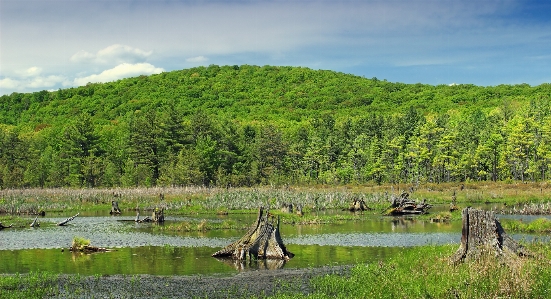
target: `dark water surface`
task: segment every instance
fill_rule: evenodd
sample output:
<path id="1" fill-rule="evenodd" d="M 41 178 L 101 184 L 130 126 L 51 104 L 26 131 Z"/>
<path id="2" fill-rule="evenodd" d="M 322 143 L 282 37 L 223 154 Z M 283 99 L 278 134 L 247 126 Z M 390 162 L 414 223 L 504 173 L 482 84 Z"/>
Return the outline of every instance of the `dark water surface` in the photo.
<path id="1" fill-rule="evenodd" d="M 361 221 L 345 221 L 337 224 L 297 225 L 284 224 L 280 226 L 282 238 L 288 249 L 296 255 L 290 261 L 252 261 L 240 262 L 214 259 L 211 254 L 241 237 L 246 232 L 242 230 L 214 230 L 202 232 L 164 234 L 154 231 L 153 224 L 135 224 L 133 215 L 125 215 L 116 217 L 93 214 L 82 214 L 66 226 L 12 229 L 0 230 L 0 273 L 28 273 L 34 271 L 47 271 L 59 273 L 91 275 L 100 274 L 127 274 L 184 275 L 226 273 L 233 273 L 237 271 L 280 268 L 300 268 L 374 261 L 388 258 L 400 251 L 412 246 L 452 244 L 460 244 L 461 222 L 443 223 L 433 223 L 412 218 L 389 218 L 369 215 L 361 216 Z M 209 221 L 223 221 L 227 219 L 248 224 L 252 224 L 257 215 L 246 215 L 180 217 L 167 216 L 166 223 L 187 221 L 198 223 L 205 218 L 210 217 Z M 89 239 L 93 246 L 112 248 L 111 252 L 90 254 L 73 253 L 67 250 L 75 236 Z M 53 215 L 39 220 L 43 223 L 50 222 L 57 223 L 72 215 Z M 512 236 L 518 239 L 526 236 Z"/>

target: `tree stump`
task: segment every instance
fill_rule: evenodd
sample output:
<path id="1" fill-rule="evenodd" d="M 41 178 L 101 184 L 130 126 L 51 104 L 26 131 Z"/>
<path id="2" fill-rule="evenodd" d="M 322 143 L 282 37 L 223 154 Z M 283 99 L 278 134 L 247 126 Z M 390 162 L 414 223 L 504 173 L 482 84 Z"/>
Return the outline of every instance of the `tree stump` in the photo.
<path id="1" fill-rule="evenodd" d="M 121 210 L 119 209 L 118 204 L 116 201 L 112 201 L 112 205 L 110 213 L 111 215 L 120 214 L 121 214 Z"/>
<path id="2" fill-rule="evenodd" d="M 238 260 L 245 260 L 252 257 L 256 259 L 282 259 L 286 260 L 291 258 L 295 255 L 288 251 L 282 241 L 279 231 L 279 217 L 274 221 L 267 211 L 264 214 L 264 209 L 260 207 L 258 214 L 257 219 L 253 225 L 245 235 L 240 239 L 217 252 L 212 255 L 214 257 L 229 257 Z"/>
<path id="3" fill-rule="evenodd" d="M 155 208 L 152 214 L 152 221 L 158 223 L 162 223 L 165 221 L 164 216 L 164 209 L 162 208 Z"/>
<path id="4" fill-rule="evenodd" d="M 465 208 L 462 212 L 462 234 L 460 247 L 450 259 L 454 263 L 472 259 L 476 260 L 485 254 L 493 254 L 498 257 L 527 256 L 531 256 L 531 253 L 521 245 L 506 234 L 502 226 L 495 216 L 494 212 L 471 208 Z"/>

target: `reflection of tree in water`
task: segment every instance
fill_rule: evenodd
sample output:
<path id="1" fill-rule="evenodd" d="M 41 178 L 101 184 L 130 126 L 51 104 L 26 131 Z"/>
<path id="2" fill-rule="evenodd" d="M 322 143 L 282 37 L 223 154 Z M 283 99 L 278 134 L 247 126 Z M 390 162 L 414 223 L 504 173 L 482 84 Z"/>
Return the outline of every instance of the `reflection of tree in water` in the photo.
<path id="1" fill-rule="evenodd" d="M 216 258 L 217 260 L 226 264 L 234 268 L 239 271 L 260 270 L 271 270 L 282 269 L 286 263 L 286 260 L 280 259 L 260 259 L 256 260 L 252 259 L 244 260 L 240 260 L 229 258 Z"/>
<path id="2" fill-rule="evenodd" d="M 398 228 L 402 229 L 407 228 L 408 228 L 416 222 L 414 219 L 410 218 L 407 218 L 402 217 L 398 218 L 395 218 L 391 221 L 392 225 L 392 231 L 394 231 Z"/>

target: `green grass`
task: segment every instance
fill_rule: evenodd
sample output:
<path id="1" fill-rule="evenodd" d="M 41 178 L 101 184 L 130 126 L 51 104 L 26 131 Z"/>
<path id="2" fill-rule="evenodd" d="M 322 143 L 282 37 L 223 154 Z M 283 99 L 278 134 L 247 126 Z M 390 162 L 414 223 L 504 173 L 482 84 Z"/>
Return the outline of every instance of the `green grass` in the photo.
<path id="1" fill-rule="evenodd" d="M 544 218 L 539 218 L 529 223 L 525 223 L 519 220 L 502 220 L 501 223 L 503 228 L 508 232 L 514 232 L 537 233 L 547 233 L 551 232 L 551 220 Z"/>
<path id="2" fill-rule="evenodd" d="M 0 297 L 4 299 L 18 299 L 41 298 L 45 298 L 58 293 L 58 285 L 57 283 L 58 275 L 46 272 L 33 272 L 28 274 L 6 275 L 0 275 Z"/>
<path id="3" fill-rule="evenodd" d="M 456 250 L 458 246 L 428 246 L 405 249 L 399 254 L 385 261 L 356 265 L 349 276 L 328 275 L 314 278 L 310 282 L 314 291 L 307 296 L 296 293 L 277 294 L 274 298 L 548 298 L 551 290 L 551 266 L 549 260 L 551 249 L 549 244 L 529 246 L 538 253 L 537 258 L 515 258 L 505 263 L 493 256 L 486 256 L 482 260 L 455 265 L 449 263 L 448 258 Z"/>

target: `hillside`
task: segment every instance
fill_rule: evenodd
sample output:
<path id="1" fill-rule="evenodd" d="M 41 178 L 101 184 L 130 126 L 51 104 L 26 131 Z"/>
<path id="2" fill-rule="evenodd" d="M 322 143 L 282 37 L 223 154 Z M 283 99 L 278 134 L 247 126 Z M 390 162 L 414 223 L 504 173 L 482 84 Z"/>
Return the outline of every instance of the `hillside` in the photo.
<path id="1" fill-rule="evenodd" d="M 49 92 L 45 91 L 25 94 L 14 93 L 0 97 L 0 187 L 76 187 L 158 185 L 232 185 L 328 183 L 332 184 L 435 181 L 492 180 L 545 180 L 551 159 L 550 83 L 532 87 L 526 84 L 483 87 L 472 85 L 432 85 L 395 83 L 334 72 L 295 67 L 255 66 L 218 66 L 201 67 Z"/>

